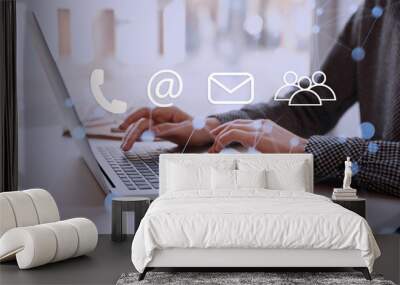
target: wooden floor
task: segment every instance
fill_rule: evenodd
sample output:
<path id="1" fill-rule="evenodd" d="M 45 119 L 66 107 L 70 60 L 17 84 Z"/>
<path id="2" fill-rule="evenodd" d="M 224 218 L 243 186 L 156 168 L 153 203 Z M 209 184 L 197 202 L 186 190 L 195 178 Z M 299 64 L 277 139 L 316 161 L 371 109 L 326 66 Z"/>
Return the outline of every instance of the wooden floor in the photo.
<path id="1" fill-rule="evenodd" d="M 111 235 L 100 235 L 98 245 L 95 251 L 87 256 L 83 256 L 68 260 L 46 265 L 32 269 L 24 270 L 19 270 L 15 261 L 0 264 L 0 285 L 34 284 L 115 284 L 122 273 L 135 271 L 130 257 L 132 237 L 120 243 L 111 242 Z"/>

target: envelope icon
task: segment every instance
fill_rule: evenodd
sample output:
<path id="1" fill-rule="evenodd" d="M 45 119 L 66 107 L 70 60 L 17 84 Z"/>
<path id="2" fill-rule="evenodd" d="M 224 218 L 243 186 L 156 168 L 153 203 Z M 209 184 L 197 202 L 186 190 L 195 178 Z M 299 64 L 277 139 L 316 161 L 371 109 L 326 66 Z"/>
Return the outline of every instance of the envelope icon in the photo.
<path id="1" fill-rule="evenodd" d="M 218 73 L 211 73 L 208 77 L 208 99 L 210 103 L 215 104 L 247 104 L 251 103 L 254 99 L 254 78 L 252 74 L 245 72 L 222 72 Z"/>

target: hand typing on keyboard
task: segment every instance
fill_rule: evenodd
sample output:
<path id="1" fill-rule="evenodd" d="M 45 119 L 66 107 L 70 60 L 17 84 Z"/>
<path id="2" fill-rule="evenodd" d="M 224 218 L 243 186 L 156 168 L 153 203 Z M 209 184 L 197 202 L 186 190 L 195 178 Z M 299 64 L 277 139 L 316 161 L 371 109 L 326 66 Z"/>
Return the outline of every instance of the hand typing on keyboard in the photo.
<path id="1" fill-rule="evenodd" d="M 193 117 L 176 107 L 164 107 L 162 108 L 156 108 L 152 109 L 148 108 L 140 108 L 129 115 L 119 127 L 121 130 L 126 132 L 126 134 L 121 145 L 122 150 L 127 151 L 132 148 L 135 142 L 140 139 L 140 138 L 145 131 L 152 131 L 155 137 L 158 138 L 167 140 L 182 146 L 186 145 L 191 146 L 202 146 L 211 144 L 213 141 L 213 137 L 209 132 L 221 124 L 216 118 L 206 118 L 204 127 L 198 129 L 193 127 Z"/>

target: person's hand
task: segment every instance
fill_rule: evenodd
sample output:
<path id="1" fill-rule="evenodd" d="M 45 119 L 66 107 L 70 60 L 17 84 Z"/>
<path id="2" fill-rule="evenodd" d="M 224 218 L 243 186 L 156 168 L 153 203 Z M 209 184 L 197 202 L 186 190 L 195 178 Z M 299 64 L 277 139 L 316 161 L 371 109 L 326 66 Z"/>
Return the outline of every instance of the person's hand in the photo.
<path id="1" fill-rule="evenodd" d="M 237 120 L 220 125 L 211 131 L 211 134 L 215 136 L 213 145 L 209 149 L 209 153 L 218 153 L 225 147 L 231 143 L 235 142 L 239 143 L 245 147 L 251 148 L 252 147 L 258 151 L 264 153 L 303 153 L 307 140 L 296 135 L 287 130 L 270 120 Z"/>
<path id="2" fill-rule="evenodd" d="M 213 142 L 213 137 L 208 130 L 215 128 L 221 124 L 216 118 L 206 118 L 204 127 L 200 129 L 194 129 L 192 124 L 193 118 L 188 114 L 176 107 L 163 107 L 154 109 L 146 108 L 141 108 L 129 115 L 119 127 L 121 130 L 126 131 L 125 136 L 121 145 L 122 150 L 127 151 L 131 148 L 136 141 L 139 140 L 144 132 L 150 130 L 156 138 L 164 139 L 175 143 L 181 146 L 187 145 L 190 146 L 200 146 L 207 145 Z"/>

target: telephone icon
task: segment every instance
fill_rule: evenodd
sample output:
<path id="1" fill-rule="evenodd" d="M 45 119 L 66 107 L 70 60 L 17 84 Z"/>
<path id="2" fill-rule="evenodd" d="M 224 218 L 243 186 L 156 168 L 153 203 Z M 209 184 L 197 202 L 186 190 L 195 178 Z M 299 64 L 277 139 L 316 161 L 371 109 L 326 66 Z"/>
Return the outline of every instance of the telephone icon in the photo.
<path id="1" fill-rule="evenodd" d="M 107 111 L 116 114 L 121 114 L 126 112 L 127 108 L 127 103 L 123 101 L 114 99 L 111 102 L 105 98 L 102 91 L 100 87 L 104 82 L 104 70 L 102 69 L 96 69 L 92 71 L 90 79 L 90 85 L 91 91 L 95 99 L 99 105 Z"/>

